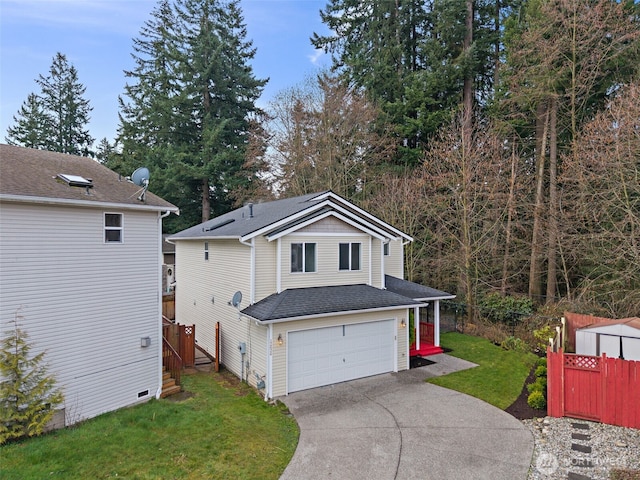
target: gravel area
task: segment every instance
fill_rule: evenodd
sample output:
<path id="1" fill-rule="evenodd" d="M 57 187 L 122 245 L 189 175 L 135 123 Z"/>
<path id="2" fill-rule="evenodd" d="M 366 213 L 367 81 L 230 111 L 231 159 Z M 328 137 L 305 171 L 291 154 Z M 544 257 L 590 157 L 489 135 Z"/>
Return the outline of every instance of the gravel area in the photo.
<path id="1" fill-rule="evenodd" d="M 577 479 L 608 480 L 611 469 L 632 470 L 640 471 L 640 430 L 609 425 L 574 419 L 545 417 L 525 420 L 523 422 L 533 433 L 535 441 L 534 454 L 528 480 L 556 480 Z"/>

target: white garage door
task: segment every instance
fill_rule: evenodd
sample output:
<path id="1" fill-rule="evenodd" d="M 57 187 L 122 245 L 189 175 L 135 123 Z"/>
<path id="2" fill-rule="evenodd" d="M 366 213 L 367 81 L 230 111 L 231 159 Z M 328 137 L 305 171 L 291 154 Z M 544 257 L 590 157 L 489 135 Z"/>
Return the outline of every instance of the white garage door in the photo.
<path id="1" fill-rule="evenodd" d="M 395 363 L 395 320 L 385 320 L 381 321 L 321 328 L 288 333 L 287 369 L 287 392 L 292 392 L 378 374 L 393 371 Z"/>

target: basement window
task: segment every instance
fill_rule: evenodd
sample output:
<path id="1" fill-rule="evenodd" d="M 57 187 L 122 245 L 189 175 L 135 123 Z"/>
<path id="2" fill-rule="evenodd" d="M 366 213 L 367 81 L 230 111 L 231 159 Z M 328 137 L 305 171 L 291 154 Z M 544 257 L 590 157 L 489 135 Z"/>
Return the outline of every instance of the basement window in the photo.
<path id="1" fill-rule="evenodd" d="M 104 228 L 105 234 L 104 239 L 105 243 L 123 243 L 123 215 L 119 213 L 104 213 Z"/>

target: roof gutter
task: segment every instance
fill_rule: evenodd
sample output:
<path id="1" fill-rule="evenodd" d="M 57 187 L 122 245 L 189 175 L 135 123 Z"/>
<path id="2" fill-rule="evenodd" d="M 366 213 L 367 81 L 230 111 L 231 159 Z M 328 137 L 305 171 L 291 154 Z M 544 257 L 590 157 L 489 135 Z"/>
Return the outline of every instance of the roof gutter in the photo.
<path id="1" fill-rule="evenodd" d="M 68 199 L 54 199 L 46 197 L 42 197 L 15 195 L 0 194 L 0 201 L 6 201 L 20 203 L 33 203 L 55 205 L 71 205 L 96 208 L 126 209 L 135 210 L 163 211 L 172 212 L 179 215 L 179 207 L 174 207 L 145 205 L 121 203 Z"/>
<path id="2" fill-rule="evenodd" d="M 247 314 L 241 314 L 247 317 L 254 319 L 256 324 L 266 326 L 270 324 L 290 322 L 300 320 L 304 320 L 314 318 L 324 318 L 329 317 L 349 315 L 357 313 L 366 313 L 388 311 L 410 308 L 421 307 L 425 307 L 429 304 L 421 303 L 412 303 L 412 304 L 367 309 L 363 309 L 335 312 L 330 312 L 318 314 L 305 315 L 301 316 L 282 318 L 271 320 L 260 320 Z"/>

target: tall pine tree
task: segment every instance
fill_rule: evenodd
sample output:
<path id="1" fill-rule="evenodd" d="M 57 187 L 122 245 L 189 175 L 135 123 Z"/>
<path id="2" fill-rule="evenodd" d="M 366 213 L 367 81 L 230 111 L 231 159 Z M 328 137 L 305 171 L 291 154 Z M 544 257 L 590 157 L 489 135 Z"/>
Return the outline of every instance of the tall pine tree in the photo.
<path id="1" fill-rule="evenodd" d="M 266 81 L 256 79 L 249 64 L 255 53 L 250 41 L 244 40 L 247 34 L 238 1 L 208 0 L 162 0 L 134 43 L 135 69 L 126 73 L 134 82 L 124 88 L 126 97 L 121 98 L 121 122 L 119 139 L 123 146 L 123 155 L 119 165 L 111 164 L 114 168 L 130 170 L 145 163 L 151 170 L 154 191 L 181 208 L 182 216 L 167 227 L 175 231 L 231 209 L 233 201 L 233 192 L 250 181 L 244 168 L 250 117 L 258 111 L 255 103 Z"/>
<path id="2" fill-rule="evenodd" d="M 94 141 L 87 128 L 90 118 L 91 107 L 89 101 L 84 98 L 86 87 L 79 82 L 77 70 L 68 61 L 64 54 L 56 53 L 47 76 L 40 75 L 36 82 L 41 88 L 40 94 L 30 94 L 18 113 L 14 118 L 15 125 L 8 128 L 6 140 L 10 144 L 59 152 L 87 156 L 91 154 L 91 147 Z"/>

